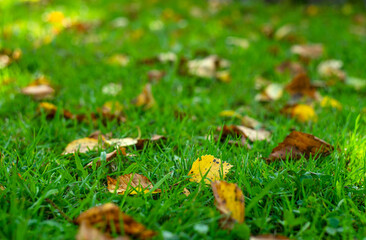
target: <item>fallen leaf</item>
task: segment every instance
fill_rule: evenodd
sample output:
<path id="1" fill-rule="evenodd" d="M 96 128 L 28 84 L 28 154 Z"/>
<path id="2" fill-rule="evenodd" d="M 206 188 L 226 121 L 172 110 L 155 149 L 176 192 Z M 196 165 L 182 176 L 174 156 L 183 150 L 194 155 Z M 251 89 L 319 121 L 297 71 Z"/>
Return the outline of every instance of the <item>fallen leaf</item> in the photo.
<path id="1" fill-rule="evenodd" d="M 227 117 L 240 118 L 241 116 L 241 115 L 233 110 L 224 110 L 220 112 L 219 115 L 221 117 Z"/>
<path id="2" fill-rule="evenodd" d="M 241 124 L 246 127 L 254 129 L 260 129 L 263 124 L 255 119 L 248 116 L 243 116 L 241 119 Z"/>
<path id="3" fill-rule="evenodd" d="M 329 155 L 334 148 L 329 144 L 323 140 L 316 137 L 312 135 L 296 131 L 292 131 L 278 146 L 273 149 L 267 160 L 270 161 L 283 160 L 287 158 L 294 160 L 298 160 L 302 158 L 309 159 L 311 155 L 313 158 L 317 159 L 321 156 L 325 156 Z"/>
<path id="4" fill-rule="evenodd" d="M 157 58 L 160 62 L 165 63 L 173 63 L 177 61 L 177 55 L 173 52 L 167 52 L 165 53 L 160 53 Z"/>
<path id="5" fill-rule="evenodd" d="M 135 106 L 139 107 L 144 106 L 145 111 L 146 110 L 152 108 L 156 103 L 154 98 L 152 94 L 151 85 L 150 83 L 147 83 L 144 88 L 142 93 L 137 96 L 132 102 Z"/>
<path id="6" fill-rule="evenodd" d="M 123 106 L 117 101 L 106 101 L 102 107 L 102 108 L 96 110 L 102 115 L 102 117 L 108 120 L 112 120 L 115 119 L 120 122 L 125 122 L 126 120 L 126 119 L 123 113 Z"/>
<path id="7" fill-rule="evenodd" d="M 232 229 L 236 222 L 240 223 L 244 223 L 245 213 L 245 208 L 244 197 L 242 192 L 240 188 L 238 188 L 237 184 L 225 182 L 226 181 L 216 181 L 211 183 L 211 185 L 215 199 L 215 204 L 217 208 L 223 216 L 223 218 L 221 221 L 222 227 L 225 229 Z"/>
<path id="8" fill-rule="evenodd" d="M 227 68 L 231 65 L 230 64 L 227 60 L 222 59 L 215 55 L 211 55 L 207 57 L 202 59 L 196 59 L 188 61 L 187 64 L 188 74 L 199 77 L 206 78 L 214 78 L 219 76 L 220 75 L 219 70 L 223 68 Z"/>
<path id="9" fill-rule="evenodd" d="M 289 116 L 301 122 L 313 121 L 316 122 L 318 118 L 317 119 L 317 115 L 315 112 L 313 107 L 309 105 L 301 104 L 296 104 L 292 105 L 287 105 L 285 106 L 281 109 L 281 113 Z"/>
<path id="10" fill-rule="evenodd" d="M 95 236 L 99 237 L 103 236 L 102 240 L 103 239 L 113 239 L 112 236 L 113 234 L 124 235 L 140 239 L 149 239 L 156 235 L 156 232 L 146 229 L 146 227 L 141 224 L 137 222 L 131 217 L 125 214 L 120 210 L 118 206 L 112 203 L 108 203 L 103 205 L 91 208 L 88 210 L 82 213 L 76 218 L 75 223 L 79 225 L 80 228 L 84 225 L 83 229 L 79 229 L 78 235 L 81 239 L 86 240 L 90 239 L 81 237 L 88 236 Z M 100 234 L 97 234 L 93 229 L 99 230 Z M 89 240 L 101 240 L 98 238 L 92 238 Z"/>
<path id="11" fill-rule="evenodd" d="M 291 76 L 296 76 L 300 74 L 306 74 L 306 71 L 304 67 L 300 63 L 291 61 L 285 61 L 276 67 L 276 71 L 280 73 L 290 72 Z"/>
<path id="12" fill-rule="evenodd" d="M 140 192 L 147 193 L 153 188 L 153 186 L 150 180 L 144 176 L 139 174 L 133 173 L 130 174 L 127 174 L 120 176 L 116 179 L 110 178 L 112 177 L 107 176 L 108 186 L 108 190 L 112 193 L 117 192 L 117 194 L 123 195 L 127 190 L 129 194 L 134 195 Z M 156 189 L 153 193 L 160 193 L 161 191 L 160 189 Z"/>
<path id="13" fill-rule="evenodd" d="M 290 83 L 286 85 L 285 89 L 292 97 L 296 99 L 305 96 L 307 96 L 314 99 L 318 99 L 319 97 L 315 87 L 311 84 L 309 77 L 305 74 L 300 74 L 296 76 L 295 76 Z"/>
<path id="14" fill-rule="evenodd" d="M 320 103 L 321 107 L 330 107 L 335 109 L 342 110 L 342 106 L 340 102 L 330 97 L 326 96 L 324 97 L 323 97 Z"/>
<path id="15" fill-rule="evenodd" d="M 154 69 L 155 70 L 150 70 L 148 73 L 148 78 L 149 82 L 159 82 L 165 75 L 166 74 L 165 71 L 162 71 Z"/>
<path id="16" fill-rule="evenodd" d="M 261 141 L 266 140 L 268 141 L 271 135 L 271 133 L 270 132 L 263 129 L 259 129 L 257 130 L 249 128 L 244 126 L 238 125 L 224 125 L 223 130 L 222 128 L 223 134 L 223 136 L 232 135 L 240 135 L 248 139 L 253 142 L 256 141 Z M 221 127 L 217 130 L 221 131 Z"/>
<path id="17" fill-rule="evenodd" d="M 115 146 L 116 148 L 123 147 L 132 146 L 137 144 L 138 143 L 138 139 L 130 138 L 115 138 L 107 140 L 106 139 L 106 143 L 109 145 Z"/>
<path id="18" fill-rule="evenodd" d="M 279 235 L 266 234 L 264 235 L 251 236 L 250 239 L 251 240 L 289 240 L 289 238 Z"/>
<path id="19" fill-rule="evenodd" d="M 100 145 L 98 140 L 93 138 L 81 138 L 83 139 L 78 139 L 71 142 L 67 145 L 62 155 L 71 154 L 77 153 L 77 152 L 81 153 L 85 153 L 89 151 L 93 150 L 99 146 Z"/>
<path id="20" fill-rule="evenodd" d="M 11 62 L 11 58 L 7 55 L 3 54 L 0 54 L 0 69 L 2 69 L 8 66 L 8 64 L 9 66 Z"/>
<path id="21" fill-rule="evenodd" d="M 231 45 L 239 47 L 243 49 L 248 49 L 250 44 L 249 41 L 249 40 L 243 38 L 233 37 L 227 37 L 226 39 L 226 43 L 229 45 Z"/>
<path id="22" fill-rule="evenodd" d="M 281 98 L 283 94 L 283 87 L 281 84 L 271 83 L 260 93 L 255 96 L 255 100 L 258 101 L 262 102 L 275 101 Z"/>
<path id="23" fill-rule="evenodd" d="M 357 78 L 353 77 L 347 77 L 345 82 L 347 86 L 348 85 L 352 87 L 356 90 L 360 90 L 366 88 L 366 80 L 364 79 Z"/>
<path id="24" fill-rule="evenodd" d="M 54 92 L 55 92 L 53 88 L 51 86 L 43 84 L 39 85 L 34 85 L 32 84 L 28 86 L 21 89 L 22 94 L 33 97 L 34 99 L 39 100 L 44 99 L 51 98 Z"/>
<path id="25" fill-rule="evenodd" d="M 37 111 L 43 111 L 46 115 L 47 118 L 54 118 L 56 113 L 58 109 L 54 104 L 47 102 L 40 102 L 38 106 Z M 66 110 L 64 110 L 63 109 L 62 114 L 65 119 L 74 119 L 75 117 L 73 114 Z"/>
<path id="26" fill-rule="evenodd" d="M 291 47 L 291 52 L 294 54 L 296 54 L 305 59 L 316 59 L 322 56 L 324 51 L 323 46 L 322 44 L 312 44 L 308 45 L 295 45 Z"/>
<path id="27" fill-rule="evenodd" d="M 211 155 L 204 155 L 197 159 L 193 164 L 191 169 L 188 174 L 188 176 L 192 177 L 189 179 L 191 182 L 197 182 L 199 183 L 204 177 L 204 181 L 206 184 L 210 184 L 210 182 L 215 181 L 220 179 L 221 168 L 222 170 L 222 178 L 225 178 L 226 175 L 233 166 L 229 163 L 223 162 L 219 159 L 218 159 Z"/>
<path id="28" fill-rule="evenodd" d="M 113 240 L 116 239 L 111 237 L 107 234 L 104 234 L 100 231 L 84 222 L 83 221 L 80 225 L 78 232 L 76 236 L 76 240 Z M 118 237 L 118 240 L 124 240 L 128 240 L 131 238 L 127 237 Z"/>
<path id="29" fill-rule="evenodd" d="M 154 143 L 155 141 L 155 143 L 159 142 L 163 140 L 166 140 L 166 137 L 162 135 L 154 135 L 149 139 L 138 139 L 136 145 L 136 149 L 143 149 L 145 145 L 147 145 L 149 143 Z"/>
<path id="30" fill-rule="evenodd" d="M 190 191 L 186 188 L 183 189 L 183 194 L 188 197 L 190 195 Z"/>
<path id="31" fill-rule="evenodd" d="M 328 85 L 332 85 L 335 81 L 344 81 L 346 77 L 346 73 L 340 69 L 343 67 L 343 62 L 339 60 L 330 59 L 332 60 L 327 60 L 320 63 L 317 68 L 319 76 L 328 80 L 331 84 Z"/>
<path id="32" fill-rule="evenodd" d="M 106 142 L 105 141 L 112 136 L 112 133 L 103 134 L 100 130 L 98 130 L 94 132 L 89 135 L 88 138 L 92 138 L 102 141 Z"/>
<path id="33" fill-rule="evenodd" d="M 106 162 L 110 162 L 113 159 L 119 154 L 124 155 L 122 156 L 127 156 L 126 149 L 123 147 L 121 147 L 111 152 L 106 154 Z M 101 159 L 97 159 L 99 160 L 95 161 L 97 167 L 99 167 L 101 164 Z M 94 160 L 90 162 L 85 166 L 88 167 L 92 167 Z"/>
<path id="34" fill-rule="evenodd" d="M 64 23 L 65 19 L 65 16 L 63 12 L 59 11 L 53 11 L 51 12 L 46 15 L 46 19 L 45 20 L 50 23 L 53 24 L 59 25 Z"/>
<path id="35" fill-rule="evenodd" d="M 129 61 L 130 61 L 128 56 L 123 54 L 116 54 L 111 56 L 107 59 L 107 63 L 111 65 L 123 66 L 121 67 L 123 67 L 128 65 Z"/>
<path id="36" fill-rule="evenodd" d="M 117 83 L 110 83 L 108 84 L 104 86 L 103 85 L 102 92 L 104 94 L 114 96 L 118 95 L 118 93 L 120 93 L 122 89 L 122 85 Z"/>
<path id="37" fill-rule="evenodd" d="M 292 38 L 295 31 L 295 30 L 294 26 L 293 26 L 289 24 L 285 25 L 281 26 L 283 27 L 278 28 L 274 34 L 274 38 L 277 40 L 290 39 Z"/>

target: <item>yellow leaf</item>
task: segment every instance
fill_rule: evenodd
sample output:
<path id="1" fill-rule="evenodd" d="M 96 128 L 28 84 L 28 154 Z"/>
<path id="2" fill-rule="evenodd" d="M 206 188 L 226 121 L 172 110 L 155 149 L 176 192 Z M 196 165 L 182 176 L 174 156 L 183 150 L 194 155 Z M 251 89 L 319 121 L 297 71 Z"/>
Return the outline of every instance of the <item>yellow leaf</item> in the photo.
<path id="1" fill-rule="evenodd" d="M 216 181 L 211 183 L 211 185 L 215 199 L 216 207 L 221 213 L 224 217 L 222 223 L 224 224 L 223 227 L 230 230 L 235 222 L 242 223 L 244 222 L 245 214 L 245 210 L 244 197 L 242 191 L 238 188 L 237 184 L 225 182 L 226 181 Z"/>
<path id="2" fill-rule="evenodd" d="M 205 155 L 200 158 L 199 158 L 194 162 L 190 171 L 189 172 L 188 176 L 191 176 L 190 181 L 195 182 L 201 182 L 202 179 L 205 178 L 204 180 L 206 184 L 210 184 L 210 182 L 220 179 L 221 168 L 222 170 L 222 178 L 224 178 L 229 171 L 229 169 L 233 167 L 230 163 L 223 162 L 219 159 L 218 159 L 211 155 Z"/>
<path id="3" fill-rule="evenodd" d="M 138 142 L 138 140 L 133 138 L 123 138 L 117 139 L 119 138 L 114 138 L 112 139 L 106 140 L 106 143 L 109 145 L 115 146 L 116 148 L 123 147 L 132 146 L 137 144 Z"/>
<path id="4" fill-rule="evenodd" d="M 48 14 L 47 13 L 46 20 L 46 21 L 52 24 L 62 24 L 65 18 L 64 14 L 62 13 L 64 12 L 58 11 L 53 11 Z"/>
<path id="5" fill-rule="evenodd" d="M 289 115 L 297 120 L 301 122 L 313 121 L 316 122 L 317 120 L 317 116 L 312 106 L 307 105 L 303 104 L 296 104 L 294 105 L 286 106 L 280 111 L 283 113 Z"/>
<path id="6" fill-rule="evenodd" d="M 322 108 L 323 107 L 329 107 L 334 108 L 340 110 L 342 110 L 342 106 L 340 102 L 330 97 L 326 96 L 321 100 L 320 104 Z"/>
<path id="7" fill-rule="evenodd" d="M 78 139 L 73 141 L 67 145 L 63 153 L 62 154 L 64 155 L 78 152 L 83 153 L 87 152 L 94 149 L 98 147 L 99 143 L 97 139 L 91 138 L 81 138 L 83 139 Z"/>
<path id="8" fill-rule="evenodd" d="M 301 104 L 297 104 L 292 111 L 292 116 L 301 122 L 312 121 L 317 121 L 317 116 L 312 106 Z"/>
<path id="9" fill-rule="evenodd" d="M 221 117 L 229 117 L 240 118 L 241 116 L 241 115 L 233 110 L 224 110 L 220 112 L 219 115 Z"/>

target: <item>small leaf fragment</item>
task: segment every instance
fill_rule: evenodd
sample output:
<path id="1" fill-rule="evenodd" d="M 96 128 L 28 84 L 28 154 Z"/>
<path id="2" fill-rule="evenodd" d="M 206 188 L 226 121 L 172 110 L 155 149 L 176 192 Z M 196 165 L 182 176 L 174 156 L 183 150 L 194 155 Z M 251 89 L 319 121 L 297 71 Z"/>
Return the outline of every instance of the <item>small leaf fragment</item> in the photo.
<path id="1" fill-rule="evenodd" d="M 299 121 L 300 122 L 305 122 L 312 121 L 316 122 L 318 118 L 313 107 L 309 105 L 301 104 L 296 104 L 292 105 L 288 105 L 284 106 L 281 110 L 281 114 L 282 113 L 291 117 Z"/>

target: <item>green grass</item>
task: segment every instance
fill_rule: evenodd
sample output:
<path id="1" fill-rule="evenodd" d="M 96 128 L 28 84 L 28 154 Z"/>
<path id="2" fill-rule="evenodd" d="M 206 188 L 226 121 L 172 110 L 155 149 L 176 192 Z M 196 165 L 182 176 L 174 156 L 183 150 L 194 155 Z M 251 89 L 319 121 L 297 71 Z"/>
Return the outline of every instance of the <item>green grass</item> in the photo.
<path id="1" fill-rule="evenodd" d="M 219 226 L 220 213 L 215 209 L 211 187 L 185 181 L 176 187 L 159 195 L 122 196 L 109 193 L 106 187 L 106 175 L 117 176 L 129 173 L 143 174 L 155 184 L 165 177 L 160 188 L 167 190 L 174 184 L 187 179 L 187 174 L 194 160 L 202 155 L 211 154 L 234 165 L 226 180 L 238 184 L 245 196 L 246 207 L 245 222 L 252 234 L 277 233 L 296 239 L 362 239 L 366 234 L 365 172 L 366 120 L 363 110 L 366 106 L 365 90 L 357 91 L 340 83 L 334 86 L 320 90 L 320 94 L 331 96 L 342 103 L 344 109 L 340 111 L 314 106 L 319 118 L 317 123 L 299 123 L 278 113 L 289 97 L 267 104 L 255 102 L 254 77 L 262 74 L 274 82 L 288 83 L 291 76 L 277 74 L 274 67 L 285 60 L 298 58 L 290 53 L 291 43 L 266 38 L 260 33 L 261 26 L 272 21 L 275 28 L 290 23 L 297 27 L 297 34 L 307 42 L 324 44 L 326 51 L 321 59 L 312 61 L 307 68 L 311 79 L 319 79 L 316 69 L 319 62 L 326 59 L 341 59 L 348 75 L 362 78 L 366 77 L 366 38 L 349 33 L 353 17 L 363 10 L 360 6 L 353 6 L 353 13 L 346 15 L 338 7 L 320 6 L 320 15 L 311 17 L 304 14 L 304 6 L 247 4 L 243 5 L 236 3 L 223 8 L 217 14 L 209 14 L 203 19 L 192 17 L 190 11 L 193 5 L 207 10 L 206 2 L 188 1 L 166 1 L 159 3 L 152 1 L 55 1 L 42 5 L 7 0 L 0 3 L 0 30 L 3 36 L 11 26 L 14 32 L 10 38 L 0 38 L 0 47 L 12 49 L 21 48 L 23 55 L 20 61 L 0 70 L 0 184 L 6 188 L 0 192 L 0 239 L 74 239 L 78 227 L 69 223 L 44 199 L 49 198 L 72 219 L 92 206 L 110 202 L 116 203 L 123 211 L 148 227 L 159 232 L 158 239 L 238 239 L 237 233 L 221 230 Z M 150 145 L 141 151 L 128 150 L 138 156 L 118 159 L 115 173 L 105 166 L 94 170 L 82 168 L 92 159 L 99 156 L 102 152 L 92 152 L 73 157 L 60 155 L 66 145 L 73 140 L 84 137 L 98 129 L 105 133 L 112 132 L 114 137 L 137 137 L 139 127 L 143 138 L 162 133 L 169 139 L 161 146 Z M 60 107 L 79 113 L 94 112 L 108 100 L 117 100 L 125 105 L 126 123 L 119 124 L 115 121 L 94 124 L 80 123 L 59 117 L 49 120 L 36 112 L 38 102 L 20 94 L 19 90 L 33 80 L 37 74 L 46 74 L 57 88 L 56 97 L 51 102 Z M 232 82 L 228 84 L 210 80 L 178 75 L 176 65 L 158 63 L 152 66 L 139 64 L 139 60 L 169 51 L 191 59 L 199 49 L 231 61 Z M 240 122 L 219 117 L 219 113 L 226 109 L 241 109 L 246 114 L 262 122 L 273 133 L 270 142 L 254 142 L 251 150 L 206 140 L 205 136 L 214 133 L 217 126 Z M 285 161 L 268 164 L 263 160 L 292 129 L 312 134 L 332 144 L 338 149 L 329 156 L 314 160 Z M 54 10 L 64 11 L 65 16 L 81 20 L 98 22 L 97 26 L 84 34 L 68 30 L 62 31 L 50 43 L 34 48 L 34 42 L 51 31 L 50 24 L 44 21 L 44 14 Z M 139 94 L 147 81 L 147 71 L 155 68 L 165 70 L 167 74 L 160 83 L 152 85 L 157 104 L 155 108 L 145 111 L 132 105 L 130 101 Z M 149 31 L 149 24 L 163 15 L 169 9 L 185 20 L 178 23 L 168 19 L 161 31 Z M 127 54 L 132 61 L 125 67 L 106 65 L 104 58 L 117 53 Z M 229 36 L 249 38 L 251 46 L 246 50 L 228 46 L 224 40 Z M 122 92 L 113 97 L 103 94 L 101 88 L 109 82 L 122 83 Z M 123 28 L 113 28 L 109 22 L 120 16 L 129 18 L 129 24 Z M 173 117 L 176 109 L 197 117 L 180 120 Z M 142 38 L 132 40 L 131 33 L 143 30 Z M 280 49 L 277 56 L 268 53 L 268 49 L 274 46 Z M 185 186 L 192 192 L 187 198 L 180 193 Z M 202 223 L 208 227 L 208 232 L 199 232 Z M 9 77 L 15 80 L 7 84 L 3 82 Z"/>

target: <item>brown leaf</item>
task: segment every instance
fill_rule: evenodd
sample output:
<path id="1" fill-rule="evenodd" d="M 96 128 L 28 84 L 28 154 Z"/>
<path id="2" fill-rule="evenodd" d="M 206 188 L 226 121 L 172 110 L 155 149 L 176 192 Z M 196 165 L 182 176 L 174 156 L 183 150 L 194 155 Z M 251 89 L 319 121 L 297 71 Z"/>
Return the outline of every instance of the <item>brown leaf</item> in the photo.
<path id="1" fill-rule="evenodd" d="M 109 192 L 114 193 L 116 189 L 117 194 L 123 195 L 128 190 L 128 194 L 134 195 L 140 192 L 147 193 L 153 188 L 153 186 L 149 179 L 142 175 L 134 173 L 130 173 L 132 174 L 127 174 L 120 176 L 116 179 L 110 178 L 112 177 L 107 176 L 108 186 L 108 188 Z M 158 189 L 152 193 L 156 193 L 161 192 L 161 191 L 162 190 Z"/>
<path id="2" fill-rule="evenodd" d="M 151 108 L 156 104 L 155 101 L 155 100 L 152 94 L 151 85 L 150 83 L 149 83 L 145 85 L 145 86 L 142 93 L 137 96 L 132 102 L 135 106 L 139 107 L 143 106 L 145 110 Z"/>
<path id="3" fill-rule="evenodd" d="M 91 237 L 95 236 L 100 237 L 103 235 L 105 238 L 100 239 L 112 239 L 111 235 L 115 233 L 120 236 L 124 233 L 125 235 L 141 239 L 149 239 L 156 235 L 156 232 L 147 229 L 141 224 L 137 222 L 131 217 L 125 214 L 120 210 L 118 206 L 112 203 L 108 203 L 103 205 L 92 208 L 80 214 L 75 221 L 76 224 L 80 225 L 80 229 L 84 225 L 83 229 L 79 230 L 80 237 L 89 236 L 88 232 L 84 232 L 87 230 L 91 230 L 91 228 L 98 230 L 101 234 L 97 234 L 94 230 L 92 234 L 90 232 Z M 89 240 L 89 238 L 79 238 L 84 239 Z M 90 238 L 94 240 L 100 238 Z"/>
<path id="4" fill-rule="evenodd" d="M 322 44 L 312 44 L 308 45 L 295 45 L 291 47 L 291 52 L 294 54 L 296 54 L 305 59 L 316 59 L 322 56 L 324 51 L 323 46 Z"/>
<path id="5" fill-rule="evenodd" d="M 288 240 L 290 239 L 284 236 L 279 235 L 265 234 L 266 235 L 262 235 L 252 236 L 251 235 L 250 240 Z"/>
<path id="6" fill-rule="evenodd" d="M 284 160 L 287 156 L 293 160 L 298 160 L 302 157 L 309 159 L 311 155 L 313 158 L 317 159 L 321 156 L 326 156 L 330 154 L 330 152 L 334 149 L 331 145 L 324 141 L 312 135 L 296 131 L 292 131 L 278 146 L 273 149 L 267 160 L 269 161 Z"/>
<path id="7" fill-rule="evenodd" d="M 227 68 L 231 65 L 230 64 L 227 60 L 222 59 L 215 55 L 211 55 L 207 57 L 202 59 L 196 59 L 188 61 L 187 64 L 188 73 L 191 75 L 204 78 L 210 78 L 219 77 L 220 75 L 221 74 L 217 72 L 222 68 Z M 224 77 L 228 80 L 230 78 Z"/>
<path id="8" fill-rule="evenodd" d="M 232 135 L 234 134 L 243 136 L 253 142 L 256 141 L 261 141 L 266 140 L 268 141 L 270 137 L 270 132 L 263 129 L 255 130 L 244 126 L 236 125 L 228 125 L 230 126 L 224 125 L 223 130 L 223 136 Z M 218 130 L 220 131 L 221 129 L 219 128 Z"/>
<path id="9" fill-rule="evenodd" d="M 311 84 L 309 77 L 305 74 L 300 74 L 296 76 L 295 76 L 292 81 L 288 84 L 286 85 L 285 90 L 294 98 L 300 98 L 304 96 L 307 96 L 314 99 L 318 99 L 319 97 L 315 87 Z"/>
<path id="10" fill-rule="evenodd" d="M 225 182 L 226 181 L 216 181 L 211 183 L 211 185 L 215 199 L 216 206 L 223 216 L 223 218 L 221 221 L 222 227 L 225 229 L 232 229 L 236 222 L 240 223 L 244 223 L 245 214 L 245 210 L 244 197 L 242 191 L 238 188 L 237 184 Z"/>

